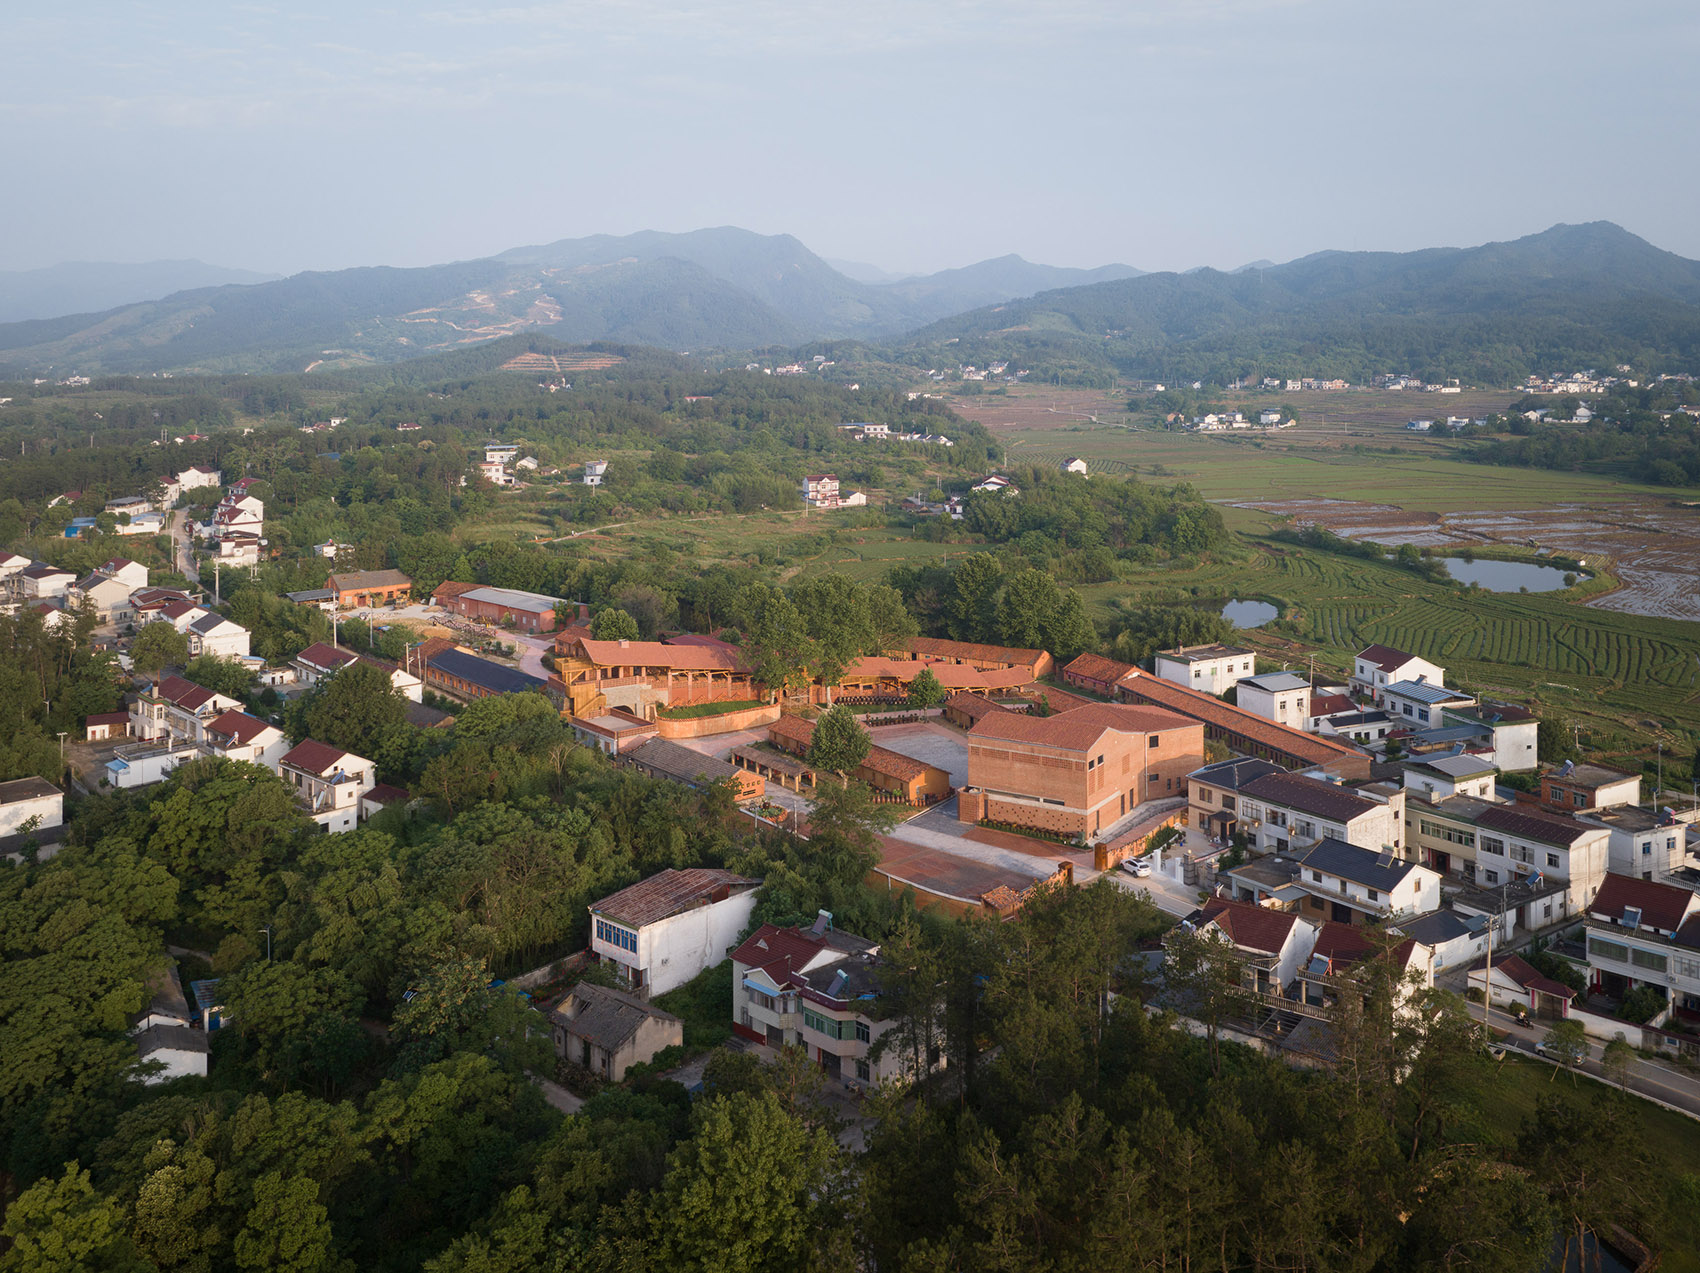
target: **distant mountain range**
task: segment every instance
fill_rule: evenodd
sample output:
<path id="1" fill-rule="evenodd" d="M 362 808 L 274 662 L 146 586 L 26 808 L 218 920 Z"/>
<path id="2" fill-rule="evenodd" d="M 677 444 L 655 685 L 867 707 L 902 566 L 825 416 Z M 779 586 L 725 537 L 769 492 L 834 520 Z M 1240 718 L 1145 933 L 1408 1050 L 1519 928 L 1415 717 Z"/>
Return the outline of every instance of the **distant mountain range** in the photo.
<path id="1" fill-rule="evenodd" d="M 1047 292 L 948 317 L 913 335 L 917 351 L 938 351 L 948 342 L 957 361 L 982 362 L 996 354 L 1109 367 L 1127 374 L 1222 379 L 1248 373 L 1325 376 L 1361 380 L 1375 371 L 1413 371 L 1434 379 L 1442 373 L 1486 384 L 1507 384 L 1533 371 L 1630 363 L 1640 369 L 1700 370 L 1700 263 L 1663 251 L 1609 222 L 1559 226 L 1510 242 L 1402 253 L 1322 252 L 1280 265 L 1259 263 L 1228 274 L 1208 269 L 1181 274 L 1163 273 Z"/>
<path id="2" fill-rule="evenodd" d="M 49 318 L 71 313 L 102 311 L 187 290 L 233 284 L 253 284 L 273 281 L 281 276 L 215 266 L 195 260 L 176 260 L 131 264 L 100 262 L 69 262 L 27 271 L 0 271 L 0 323 Z"/>
<path id="3" fill-rule="evenodd" d="M 1254 373 L 1362 378 L 1379 369 L 1507 384 L 1534 370 L 1631 363 L 1639 368 L 1700 367 L 1700 264 L 1657 249 L 1609 222 L 1553 228 L 1512 242 L 1404 253 L 1323 252 L 1278 266 L 1261 261 L 1236 270 L 1146 274 L 1120 264 L 1087 271 L 1036 265 L 1012 255 L 941 273 L 871 282 L 874 266 L 835 268 L 790 236 L 765 236 L 734 228 L 582 238 L 514 249 L 489 258 L 416 269 L 361 268 L 240 285 L 205 286 L 94 312 L 0 324 L 0 373 L 286 372 L 386 364 L 533 331 L 567 343 L 614 342 L 679 351 L 766 349 L 846 337 L 873 344 L 881 355 L 928 365 L 1012 357 L 1055 377 L 1130 374 L 1193 379 Z"/>
<path id="4" fill-rule="evenodd" d="M 532 330 L 571 342 L 610 341 L 679 349 L 779 347 L 820 338 L 891 338 L 953 313 L 1051 288 L 1138 275 L 1130 266 L 1077 270 L 1030 264 L 1015 256 L 883 285 L 858 282 L 835 270 L 791 236 L 764 236 L 729 227 L 680 234 L 645 232 L 622 237 L 596 236 L 514 249 L 490 258 L 415 269 L 366 268 L 303 274 L 254 286 L 198 288 L 107 310 L 0 325 L 0 370 L 143 372 L 159 370 L 290 371 L 391 361 Z"/>

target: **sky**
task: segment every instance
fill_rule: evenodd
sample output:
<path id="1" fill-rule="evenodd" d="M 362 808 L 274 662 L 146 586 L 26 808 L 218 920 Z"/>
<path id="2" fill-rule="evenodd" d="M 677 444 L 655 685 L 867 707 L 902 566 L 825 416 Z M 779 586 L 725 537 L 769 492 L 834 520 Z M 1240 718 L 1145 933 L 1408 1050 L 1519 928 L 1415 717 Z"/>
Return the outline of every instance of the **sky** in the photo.
<path id="1" fill-rule="evenodd" d="M 0 81 L 0 154 L 12 188 L 0 198 L 0 270 L 70 261 L 190 258 L 264 272 L 439 263 L 580 235 L 727 225 L 795 236 L 820 255 L 920 273 L 1014 252 L 1047 264 L 1178 269 L 1284 260 L 1322 249 L 1406 250 L 1519 237 L 1556 223 L 1611 219 L 1667 250 L 1700 259 L 1700 166 L 1692 163 L 1700 8 L 1689 0 L 1488 0 L 1376 3 L 1351 0 L 553 0 L 506 5 L 446 0 L 93 3 L 19 6 L 7 17 L 8 72 Z"/>

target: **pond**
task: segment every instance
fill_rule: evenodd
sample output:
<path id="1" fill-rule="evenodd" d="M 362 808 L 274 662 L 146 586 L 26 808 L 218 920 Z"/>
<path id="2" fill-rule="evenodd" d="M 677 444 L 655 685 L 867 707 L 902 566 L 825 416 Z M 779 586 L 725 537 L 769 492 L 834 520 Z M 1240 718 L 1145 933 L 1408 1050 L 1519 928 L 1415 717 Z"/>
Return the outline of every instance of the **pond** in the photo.
<path id="1" fill-rule="evenodd" d="M 1561 568 L 1530 563 L 1479 559 L 1467 562 L 1461 558 L 1448 557 L 1443 559 L 1449 573 L 1453 579 L 1467 584 L 1474 583 L 1485 589 L 1498 592 L 1517 592 L 1524 589 L 1532 593 L 1563 589 L 1566 571 Z M 1577 579 L 1586 577 L 1577 572 Z"/>
<path id="2" fill-rule="evenodd" d="M 1280 612 L 1274 605 L 1260 601 L 1235 599 L 1226 604 L 1221 611 L 1222 617 L 1230 621 L 1240 628 L 1249 629 L 1260 627 L 1276 618 Z"/>

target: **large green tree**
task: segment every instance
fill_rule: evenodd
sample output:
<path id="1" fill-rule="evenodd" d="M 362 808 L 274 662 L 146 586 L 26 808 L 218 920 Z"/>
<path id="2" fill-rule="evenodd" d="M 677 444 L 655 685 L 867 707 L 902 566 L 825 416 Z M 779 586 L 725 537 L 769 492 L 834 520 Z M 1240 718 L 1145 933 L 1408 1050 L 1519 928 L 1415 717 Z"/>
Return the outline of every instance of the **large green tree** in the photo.
<path id="1" fill-rule="evenodd" d="M 808 761 L 814 768 L 830 770 L 843 776 L 858 767 L 867 756 L 871 748 L 871 738 L 850 709 L 841 704 L 831 708 L 816 721 L 809 748 Z"/>

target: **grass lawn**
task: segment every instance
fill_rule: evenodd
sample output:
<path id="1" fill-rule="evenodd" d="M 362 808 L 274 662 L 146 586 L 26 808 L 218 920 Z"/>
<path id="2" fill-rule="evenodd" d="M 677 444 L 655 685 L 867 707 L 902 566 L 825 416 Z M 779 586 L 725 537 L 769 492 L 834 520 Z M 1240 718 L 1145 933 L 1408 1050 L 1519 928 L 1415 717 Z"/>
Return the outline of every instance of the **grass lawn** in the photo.
<path id="1" fill-rule="evenodd" d="M 681 1018 L 684 1022 L 684 1048 L 689 1053 L 707 1051 L 722 1045 L 731 1037 L 733 1017 L 733 964 L 727 959 L 705 971 L 683 986 L 653 999 L 656 1006 Z"/>
<path id="2" fill-rule="evenodd" d="M 666 709 L 659 713 L 661 718 L 675 720 L 718 716 L 759 707 L 763 705 L 760 700 L 739 700 L 733 701 L 703 703 Z"/>

